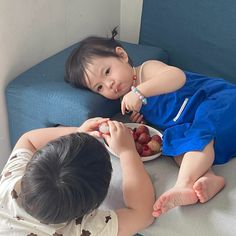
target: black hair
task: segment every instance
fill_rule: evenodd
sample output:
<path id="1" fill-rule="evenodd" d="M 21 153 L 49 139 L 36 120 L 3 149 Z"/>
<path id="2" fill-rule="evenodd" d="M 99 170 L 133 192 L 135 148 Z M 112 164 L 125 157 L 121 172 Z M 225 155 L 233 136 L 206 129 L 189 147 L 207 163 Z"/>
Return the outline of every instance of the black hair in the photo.
<path id="1" fill-rule="evenodd" d="M 84 133 L 74 133 L 57 139 L 50 142 L 45 146 L 37 151 L 27 165 L 21 184 L 21 191 L 22 205 L 25 211 L 44 224 L 56 224 L 65 222 L 69 222 L 74 219 L 82 217 L 98 207 L 106 197 L 111 177 L 112 169 L 109 153 L 101 142 L 89 135 Z"/>
<path id="2" fill-rule="evenodd" d="M 86 71 L 88 64 L 92 63 L 92 60 L 96 57 L 114 57 L 119 58 L 119 55 L 116 54 L 116 47 L 123 47 L 115 38 L 117 34 L 117 26 L 112 30 L 112 34 L 111 38 L 106 38 L 102 37 L 92 36 L 86 38 L 80 42 L 78 47 L 74 49 L 68 58 L 66 62 L 65 69 L 66 72 L 65 77 L 65 81 L 69 83 L 73 86 L 79 88 L 88 88 L 85 80 L 86 76 Z M 129 57 L 129 63 L 132 67 L 132 62 Z"/>

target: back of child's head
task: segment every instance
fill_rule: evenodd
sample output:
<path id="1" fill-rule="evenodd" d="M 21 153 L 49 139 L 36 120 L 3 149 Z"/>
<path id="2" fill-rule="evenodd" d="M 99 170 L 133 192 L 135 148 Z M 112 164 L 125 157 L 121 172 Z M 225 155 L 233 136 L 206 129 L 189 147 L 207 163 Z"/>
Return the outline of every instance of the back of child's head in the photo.
<path id="1" fill-rule="evenodd" d="M 37 151 L 33 156 L 27 167 L 21 183 L 21 189 L 22 205 L 25 211 L 44 224 L 54 224 L 68 222 L 77 218 L 82 217 L 98 207 L 106 197 L 111 177 L 112 169 L 109 154 L 103 144 L 93 137 L 84 133 L 77 133 L 64 136 L 50 142 L 45 146 Z"/>
<path id="2" fill-rule="evenodd" d="M 115 27 L 112 31 L 112 37 L 110 38 L 98 37 L 94 36 L 88 37 L 81 41 L 78 48 L 74 49 L 68 58 L 66 62 L 66 70 L 65 81 L 78 88 L 88 88 L 86 82 L 86 70 L 89 64 L 92 64 L 92 61 L 97 57 L 114 57 L 119 58 L 119 56 L 116 52 L 117 47 L 123 47 L 115 38 L 117 31 Z M 132 66 L 132 60 L 129 57 L 129 62 Z"/>

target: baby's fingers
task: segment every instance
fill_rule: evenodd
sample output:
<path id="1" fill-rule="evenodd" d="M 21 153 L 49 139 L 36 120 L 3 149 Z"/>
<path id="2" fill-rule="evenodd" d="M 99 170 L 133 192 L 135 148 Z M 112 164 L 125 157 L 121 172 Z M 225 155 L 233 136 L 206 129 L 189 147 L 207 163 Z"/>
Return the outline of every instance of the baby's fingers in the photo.
<path id="1" fill-rule="evenodd" d="M 109 134 L 101 134 L 103 139 L 104 139 L 107 144 L 109 145 L 110 141 L 111 138 Z"/>
<path id="2" fill-rule="evenodd" d="M 137 123 L 141 123 L 141 122 L 143 119 L 143 115 L 137 112 L 133 112 L 130 116 L 130 120 L 133 122 Z"/>
<path id="3" fill-rule="evenodd" d="M 111 119 L 109 118 L 96 118 L 93 120 L 92 121 L 91 125 L 95 127 L 97 127 L 101 124 L 106 122 Z"/>
<path id="4" fill-rule="evenodd" d="M 136 122 L 137 123 L 142 123 L 143 121 L 143 116 L 141 116 L 143 115 L 139 116 Z"/>
<path id="5" fill-rule="evenodd" d="M 108 121 L 107 124 L 108 122 L 109 130 L 110 134 L 114 132 L 114 130 L 115 132 L 117 128 L 116 125 L 117 121 Z"/>
<path id="6" fill-rule="evenodd" d="M 106 122 L 111 119 L 109 118 L 101 118 L 99 119 L 98 117 L 97 122 L 99 124 L 100 124 L 104 122 Z"/>
<path id="7" fill-rule="evenodd" d="M 126 105 L 124 101 L 122 99 L 121 105 L 121 109 L 122 115 L 124 115 L 126 110 Z"/>

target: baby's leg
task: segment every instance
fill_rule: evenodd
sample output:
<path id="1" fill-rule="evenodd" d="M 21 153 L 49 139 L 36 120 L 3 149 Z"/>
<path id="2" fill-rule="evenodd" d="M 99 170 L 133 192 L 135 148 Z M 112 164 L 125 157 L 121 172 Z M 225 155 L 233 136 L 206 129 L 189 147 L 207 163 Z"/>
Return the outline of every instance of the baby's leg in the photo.
<path id="1" fill-rule="evenodd" d="M 214 174 L 214 172 L 210 169 L 208 172 L 201 177 L 194 183 L 193 188 L 198 198 L 201 203 L 205 203 L 206 202 L 216 195 L 220 190 L 222 190 L 225 184 L 224 178 L 222 176 L 218 176 Z"/>
<path id="2" fill-rule="evenodd" d="M 212 164 L 214 159 L 214 155 L 213 140 L 204 148 L 203 152 L 195 151 L 185 153 L 182 159 L 178 176 L 175 186 L 171 189 L 160 196 L 154 205 L 154 210 L 153 215 L 157 217 L 166 212 L 170 209 L 182 205 L 186 205 L 195 204 L 198 200 L 197 195 L 193 188 L 194 183 L 202 176 L 208 171 Z"/>
<path id="3" fill-rule="evenodd" d="M 205 203 L 206 202 L 212 198 L 221 190 L 222 190 L 225 185 L 225 181 L 223 177 L 215 175 L 211 168 L 209 170 L 194 183 L 193 188 L 198 198 L 201 203 Z M 175 159 L 176 162 L 180 167 L 182 162 L 183 156 L 176 156 Z"/>

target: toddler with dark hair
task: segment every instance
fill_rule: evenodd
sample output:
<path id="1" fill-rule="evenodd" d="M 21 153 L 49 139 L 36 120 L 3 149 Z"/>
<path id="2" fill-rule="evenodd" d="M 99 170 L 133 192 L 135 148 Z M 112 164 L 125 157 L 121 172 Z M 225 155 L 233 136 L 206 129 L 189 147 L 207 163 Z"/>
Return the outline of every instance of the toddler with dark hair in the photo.
<path id="1" fill-rule="evenodd" d="M 112 38 L 105 38 L 93 36 L 86 38 L 80 42 L 79 47 L 70 54 L 66 63 L 66 81 L 78 88 L 85 88 L 112 100 L 121 98 L 121 111 L 124 115 L 126 110 L 132 112 L 131 120 L 135 122 L 142 122 L 143 119 L 151 125 L 155 126 L 163 131 L 163 142 L 162 151 L 163 155 L 171 157 L 179 167 L 179 173 L 175 185 L 159 197 L 153 207 L 153 216 L 158 217 L 173 208 L 180 206 L 207 202 L 223 189 L 225 182 L 224 178 L 215 174 L 212 169 L 212 165 L 226 163 L 236 156 L 235 136 L 236 132 L 236 119 L 231 117 L 236 116 L 236 85 L 219 78 L 215 78 L 183 70 L 172 65 L 168 65 L 158 60 L 149 60 L 140 65 L 134 67 L 127 52 L 115 38 L 117 32 L 113 29 Z"/>
<path id="2" fill-rule="evenodd" d="M 136 150 L 131 133 L 122 123 L 104 118 L 94 118 L 86 121 L 79 127 L 61 127 L 32 130 L 22 136 L 18 141 L 2 173 L 0 183 L 0 235 L 35 236 L 47 236 L 100 235 L 132 235 L 151 224 L 153 220 L 151 213 L 154 200 L 154 191 L 149 177 Z M 115 210 L 103 210 L 97 209 L 106 197 L 111 179 L 112 169 L 109 153 L 101 142 L 94 138 L 102 135 L 98 130 L 99 125 L 104 122 L 108 122 L 110 134 L 103 137 L 120 158 L 123 175 L 123 189 L 126 208 Z"/>

